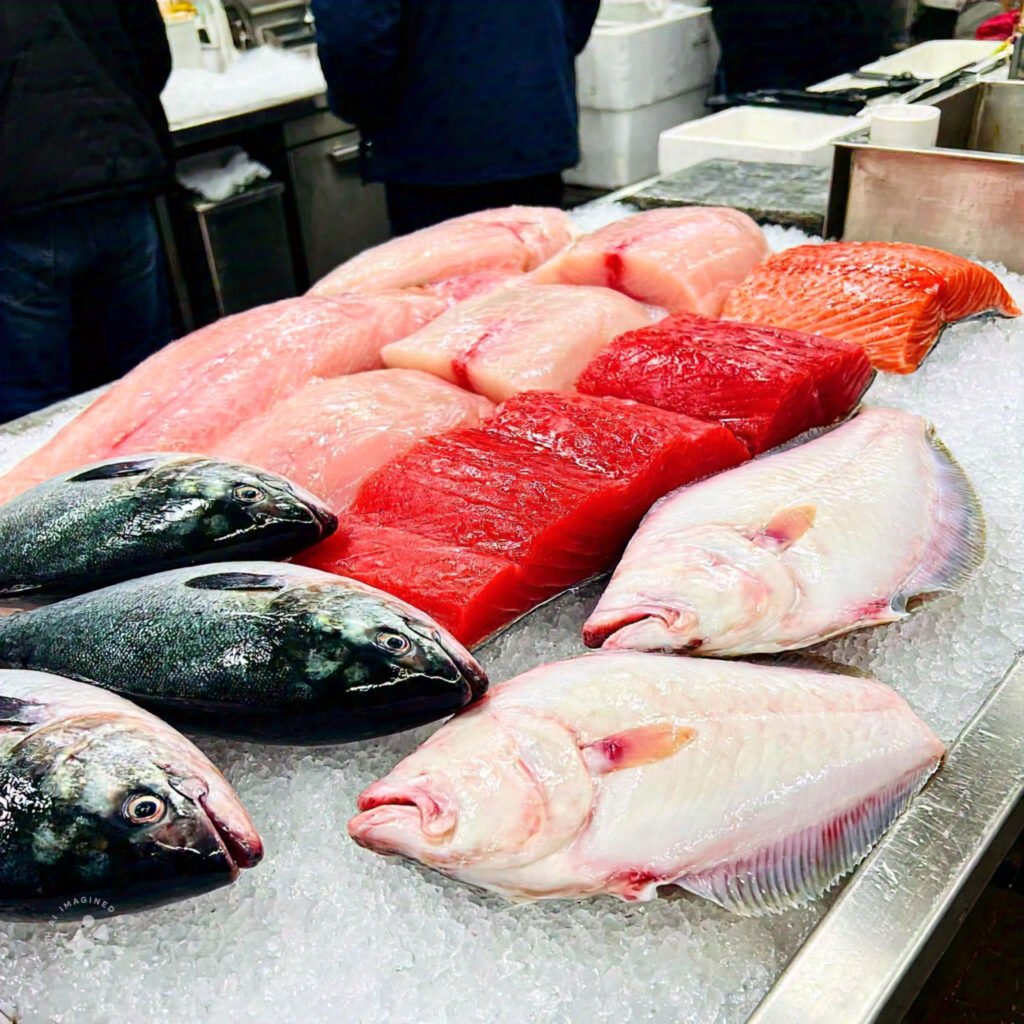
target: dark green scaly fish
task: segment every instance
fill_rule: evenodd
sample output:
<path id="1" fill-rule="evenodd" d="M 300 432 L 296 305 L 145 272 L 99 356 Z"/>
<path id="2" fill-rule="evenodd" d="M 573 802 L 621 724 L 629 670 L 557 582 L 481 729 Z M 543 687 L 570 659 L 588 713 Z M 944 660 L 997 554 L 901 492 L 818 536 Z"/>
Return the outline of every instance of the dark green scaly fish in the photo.
<path id="1" fill-rule="evenodd" d="M 488 685 L 483 671 L 464 647 L 426 615 L 390 595 L 347 578 L 288 563 L 241 562 L 170 571 L 122 583 L 40 608 L 0 617 L 0 665 L 42 670 L 97 684 L 145 705 L 164 717 L 220 734 L 302 743 L 346 741 L 387 734 L 447 716 L 482 695 Z"/>
<path id="2" fill-rule="evenodd" d="M 0 917 L 17 918 L 55 915 L 60 919 L 125 912 L 203 893 L 234 881 L 240 869 L 254 866 L 262 859 L 262 842 L 248 813 L 227 781 L 199 750 L 168 725 L 125 700 L 97 688 L 45 673 L 0 670 Z"/>
<path id="3" fill-rule="evenodd" d="M 188 454 L 158 454 L 104 462 L 55 477 L 0 506 L 0 600 L 45 598 L 83 591 L 164 569 L 235 559 L 288 557 L 332 534 L 338 520 L 317 498 L 277 475 L 247 465 Z"/>

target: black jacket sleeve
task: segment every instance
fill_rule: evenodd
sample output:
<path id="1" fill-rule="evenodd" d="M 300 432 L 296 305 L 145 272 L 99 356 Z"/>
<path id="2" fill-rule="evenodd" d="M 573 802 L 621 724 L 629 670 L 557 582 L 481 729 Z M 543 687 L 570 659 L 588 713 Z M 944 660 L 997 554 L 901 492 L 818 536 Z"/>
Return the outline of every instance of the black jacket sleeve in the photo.
<path id="1" fill-rule="evenodd" d="M 365 129 L 371 129 L 389 110 L 397 83 L 401 34 L 402 0 L 313 0 L 312 5 L 316 21 L 319 58 L 329 88 L 332 107 L 340 117 Z"/>
<path id="2" fill-rule="evenodd" d="M 171 72 L 172 60 L 163 20 L 155 0 L 117 0 L 118 15 L 128 37 L 134 41 L 138 58 L 138 67 L 141 80 L 150 100 L 158 100 Z"/>
<path id="3" fill-rule="evenodd" d="M 563 0 L 565 10 L 566 22 L 572 51 L 576 56 L 585 48 L 597 16 L 601 0 Z"/>

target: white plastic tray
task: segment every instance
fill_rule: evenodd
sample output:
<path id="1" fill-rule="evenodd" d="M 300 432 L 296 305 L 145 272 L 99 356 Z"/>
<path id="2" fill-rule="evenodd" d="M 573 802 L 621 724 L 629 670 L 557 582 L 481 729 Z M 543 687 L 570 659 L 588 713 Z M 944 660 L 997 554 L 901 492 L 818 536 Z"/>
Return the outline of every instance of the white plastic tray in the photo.
<path id="1" fill-rule="evenodd" d="M 863 126 L 863 119 L 815 113 L 754 107 L 735 107 L 663 132 L 659 141 L 659 173 L 665 175 L 710 159 L 718 158 L 763 162 L 825 166 L 831 165 L 833 141 Z"/>
<path id="2" fill-rule="evenodd" d="M 890 75 L 909 73 L 920 79 L 934 79 L 992 56 L 1002 43 L 992 41 L 960 40 L 932 40 L 862 66 L 859 70 L 874 73 Z"/>

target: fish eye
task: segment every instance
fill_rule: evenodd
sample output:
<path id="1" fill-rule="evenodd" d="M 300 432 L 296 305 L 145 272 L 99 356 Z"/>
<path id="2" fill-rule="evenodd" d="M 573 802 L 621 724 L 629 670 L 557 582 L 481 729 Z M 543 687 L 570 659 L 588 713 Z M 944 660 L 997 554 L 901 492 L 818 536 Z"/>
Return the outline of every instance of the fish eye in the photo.
<path id="1" fill-rule="evenodd" d="M 162 798 L 150 793 L 140 793 L 129 797 L 124 803 L 122 811 L 124 817 L 133 825 L 146 825 L 159 821 L 165 815 L 166 803 Z"/>
<path id="2" fill-rule="evenodd" d="M 385 630 L 383 630 L 377 633 L 375 640 L 376 645 L 389 653 L 396 654 L 403 654 L 407 653 L 411 650 L 412 644 L 408 638 L 398 633 Z"/>
<path id="3" fill-rule="evenodd" d="M 265 492 L 261 489 L 253 485 L 243 484 L 235 487 L 233 492 L 235 497 L 240 501 L 247 504 L 252 504 L 261 501 L 265 498 Z"/>

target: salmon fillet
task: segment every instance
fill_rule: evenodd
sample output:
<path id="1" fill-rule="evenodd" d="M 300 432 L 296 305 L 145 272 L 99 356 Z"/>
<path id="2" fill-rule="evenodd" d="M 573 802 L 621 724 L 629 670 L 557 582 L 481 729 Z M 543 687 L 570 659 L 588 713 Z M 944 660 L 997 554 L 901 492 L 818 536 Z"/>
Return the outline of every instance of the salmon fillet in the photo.
<path id="1" fill-rule="evenodd" d="M 945 325 L 988 310 L 1007 316 L 1017 316 L 1021 312 L 993 273 L 962 257 L 914 244 L 879 242 L 837 242 L 796 247 L 771 257 L 729 296 L 723 313 L 728 319 L 752 322 L 828 336 L 861 345 L 877 369 L 898 373 L 914 372 L 931 349 Z"/>

